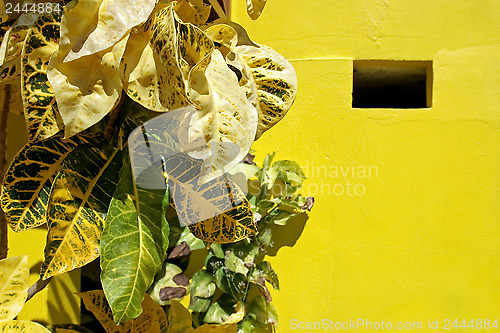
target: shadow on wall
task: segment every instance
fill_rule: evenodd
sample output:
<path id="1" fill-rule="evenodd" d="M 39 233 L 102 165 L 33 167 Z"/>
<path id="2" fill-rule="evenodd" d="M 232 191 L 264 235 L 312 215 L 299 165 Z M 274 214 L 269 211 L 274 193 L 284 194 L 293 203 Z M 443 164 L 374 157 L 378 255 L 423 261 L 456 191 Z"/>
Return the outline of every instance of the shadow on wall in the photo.
<path id="1" fill-rule="evenodd" d="M 305 212 L 293 217 L 288 221 L 286 225 L 282 226 L 274 224 L 271 226 L 272 234 L 275 235 L 280 235 L 274 239 L 274 243 L 272 245 L 267 251 L 267 255 L 275 257 L 281 248 L 285 246 L 289 247 L 293 247 L 302 234 L 306 223 L 309 217 Z"/>

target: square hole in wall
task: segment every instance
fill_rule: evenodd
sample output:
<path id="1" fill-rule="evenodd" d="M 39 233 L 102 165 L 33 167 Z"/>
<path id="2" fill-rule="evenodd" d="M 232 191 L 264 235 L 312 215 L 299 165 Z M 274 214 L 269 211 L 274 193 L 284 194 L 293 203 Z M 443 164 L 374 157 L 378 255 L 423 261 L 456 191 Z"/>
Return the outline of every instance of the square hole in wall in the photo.
<path id="1" fill-rule="evenodd" d="M 396 61 L 374 60 L 357 60 L 353 62 L 353 80 L 352 103 L 352 108 L 394 108 L 398 109 L 417 108 L 430 108 L 432 103 L 432 61 Z"/>

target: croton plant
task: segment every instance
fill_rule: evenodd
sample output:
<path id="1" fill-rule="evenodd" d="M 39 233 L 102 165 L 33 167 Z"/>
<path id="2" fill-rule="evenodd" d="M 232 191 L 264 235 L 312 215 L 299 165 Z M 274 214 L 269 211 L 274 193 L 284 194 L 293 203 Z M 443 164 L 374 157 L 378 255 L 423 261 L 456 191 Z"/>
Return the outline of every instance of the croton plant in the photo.
<path id="1" fill-rule="evenodd" d="M 14 158 L 3 179 L 1 203 L 8 224 L 16 233 L 46 224 L 48 232 L 40 279 L 28 292 L 28 268 L 25 256 L 0 260 L 0 333 L 26 329 L 46 331 L 40 324 L 13 320 L 25 301 L 57 275 L 85 266 L 99 257 L 101 289 L 80 293 L 86 308 L 93 313 L 107 332 L 224 332 L 274 330 L 277 320 L 267 283 L 278 289 L 277 275 L 263 256 L 272 246 L 275 226 L 285 227 L 289 221 L 311 209 L 314 200 L 297 194 L 306 175 L 294 161 L 273 161 L 274 155 L 268 155 L 259 168 L 250 153 L 252 143 L 284 116 L 294 101 L 297 83 L 294 69 L 288 61 L 269 47 L 253 42 L 242 26 L 230 20 L 222 3 L 214 0 L 75 0 L 58 2 L 25 2 L 16 7 L 18 11 L 1 17 L 0 80 L 3 112 L 24 114 L 29 141 Z M 246 0 L 251 19 L 258 19 L 266 0 Z M 89 331 L 82 326 L 50 327 L 54 331 Z M 188 260 L 196 251 L 205 259 L 197 266 Z"/>

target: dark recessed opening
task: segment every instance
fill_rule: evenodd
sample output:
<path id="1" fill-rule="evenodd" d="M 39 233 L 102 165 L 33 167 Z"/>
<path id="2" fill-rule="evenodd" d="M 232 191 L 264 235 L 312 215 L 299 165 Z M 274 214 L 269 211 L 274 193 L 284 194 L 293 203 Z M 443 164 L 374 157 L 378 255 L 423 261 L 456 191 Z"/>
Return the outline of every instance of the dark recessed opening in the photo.
<path id="1" fill-rule="evenodd" d="M 394 61 L 365 60 L 361 61 L 354 61 L 353 68 L 353 89 L 352 108 L 427 108 L 431 107 L 432 97 L 432 62 L 428 61 Z"/>

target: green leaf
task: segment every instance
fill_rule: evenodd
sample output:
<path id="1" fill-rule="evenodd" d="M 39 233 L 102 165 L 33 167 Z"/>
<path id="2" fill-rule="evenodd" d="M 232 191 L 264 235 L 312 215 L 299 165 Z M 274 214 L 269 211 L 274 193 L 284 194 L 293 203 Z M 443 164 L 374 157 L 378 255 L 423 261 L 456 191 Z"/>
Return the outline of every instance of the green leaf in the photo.
<path id="1" fill-rule="evenodd" d="M 9 320 L 7 321 L 0 322 L 0 333 L 50 333 L 50 331 L 43 326 L 37 323 L 29 321 L 19 320 Z"/>
<path id="2" fill-rule="evenodd" d="M 99 321 L 107 333 L 124 333 L 128 332 L 145 333 L 164 333 L 171 332 L 167 330 L 167 317 L 163 309 L 150 298 L 148 294 L 144 294 L 144 300 L 141 305 L 144 310 L 140 316 L 133 320 L 116 325 L 113 319 L 112 311 L 107 301 L 103 291 L 99 290 L 95 290 L 79 294 L 83 301 L 86 308 L 94 314 L 94 315 Z"/>
<path id="3" fill-rule="evenodd" d="M 277 273 L 272 268 L 270 263 L 266 261 L 262 261 L 264 262 L 259 263 L 256 267 L 252 274 L 252 282 L 256 279 L 260 277 L 264 277 L 266 281 L 268 281 L 275 289 L 279 290 L 279 282 Z"/>
<path id="4" fill-rule="evenodd" d="M 224 293 L 232 295 L 234 299 L 238 301 L 243 300 L 246 294 L 247 286 L 247 281 L 246 276 L 239 273 L 235 273 L 231 271 L 226 267 L 222 267 L 215 272 L 215 278 L 217 285 Z"/>
<path id="5" fill-rule="evenodd" d="M 247 275 L 249 269 L 245 266 L 245 262 L 240 258 L 235 255 L 233 251 L 229 252 L 225 259 L 225 266 L 230 270 L 235 273 L 240 273 L 244 275 Z"/>
<path id="6" fill-rule="evenodd" d="M 169 195 L 165 187 L 161 190 L 154 190 L 145 188 L 138 184 L 132 173 L 129 156 L 125 154 L 118 184 L 110 204 L 105 227 L 101 241 L 102 256 L 101 261 L 101 280 L 104 291 L 112 309 L 115 322 L 120 323 L 138 317 L 142 311 L 141 304 L 144 294 L 153 281 L 155 275 L 161 267 L 168 247 L 168 223 L 164 217 L 166 207 L 162 204 L 164 197 Z"/>
<path id="7" fill-rule="evenodd" d="M 270 324 L 277 325 L 278 321 L 278 317 L 277 312 L 275 308 L 271 303 L 267 303 L 265 297 L 261 295 L 257 295 L 253 300 L 249 307 L 248 312 L 255 316 L 256 320 L 264 324 Z"/>
<path id="8" fill-rule="evenodd" d="M 128 39 L 128 35 L 112 46 L 96 53 L 79 58 L 70 62 L 63 62 L 61 50 L 53 54 L 47 68 L 47 76 L 54 92 L 59 112 L 65 125 L 65 136 L 70 137 L 90 127 L 98 122 L 116 106 L 121 95 L 122 89 L 120 64 Z"/>
<path id="9" fill-rule="evenodd" d="M 118 179 L 117 171 L 121 164 L 121 151 L 106 144 L 83 144 L 74 149 L 67 157 L 59 174 L 54 181 L 48 205 L 47 214 L 49 231 L 45 251 L 45 259 L 41 268 L 41 275 L 43 279 L 83 266 L 99 256 L 99 243 L 104 224 L 104 220 Z"/>
<path id="10" fill-rule="evenodd" d="M 204 270 L 200 270 L 194 274 L 192 280 L 191 285 L 191 289 L 190 293 L 192 297 L 194 296 L 198 297 L 207 298 L 213 296 L 215 292 L 216 288 L 215 281 L 213 275 Z"/>
<path id="11" fill-rule="evenodd" d="M 213 303 L 209 308 L 203 320 L 207 323 L 213 323 L 220 324 L 227 320 L 229 318 L 230 314 L 223 309 L 219 303 Z"/>
<path id="12" fill-rule="evenodd" d="M 27 298 L 27 293 L 29 286 L 29 277 L 28 256 L 19 256 L 17 257 L 7 258 L 0 261 L 0 321 L 10 320 L 14 319 L 21 310 Z"/>
<path id="13" fill-rule="evenodd" d="M 51 139 L 39 142 L 29 143 L 22 148 L 14 158 L 6 173 L 2 186 L 1 203 L 9 224 L 14 231 L 18 232 L 44 224 L 46 220 L 47 205 L 54 178 L 60 170 L 62 162 L 76 146 L 96 142 L 96 137 L 87 135 L 83 136 L 77 136 L 66 141 L 59 135 Z"/>
<path id="14" fill-rule="evenodd" d="M 172 300 L 161 300 L 161 289 L 168 287 L 172 287 L 176 288 L 180 286 L 174 281 L 174 277 L 182 273 L 182 269 L 176 265 L 169 263 L 165 263 L 162 269 L 157 275 L 161 276 L 153 285 L 149 293 L 152 299 L 158 304 L 162 305 L 162 306 L 170 304 Z"/>
<path id="15" fill-rule="evenodd" d="M 56 12 L 47 13 L 41 14 L 32 26 L 27 35 L 21 57 L 21 89 L 24 107 L 24 113 L 26 121 L 29 140 L 32 142 L 42 140 L 50 137 L 56 134 L 62 127 L 62 120 L 58 114 L 56 102 L 53 90 L 47 78 L 47 66 L 51 56 L 58 48 L 60 15 Z"/>
<path id="16" fill-rule="evenodd" d="M 195 251 L 196 250 L 205 248 L 205 243 L 204 245 L 203 241 L 198 238 L 195 237 L 188 228 L 184 228 L 177 243 L 178 244 L 182 243 L 184 240 L 189 247 L 191 251 Z"/>
<path id="17" fill-rule="evenodd" d="M 134 27 L 146 21 L 156 4 L 155 0 L 86 0 L 69 3 L 64 13 L 61 24 L 61 32 L 60 55 L 64 62 L 69 62 L 80 58 L 86 56 L 100 52 L 113 46 L 119 41 Z"/>

